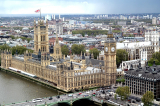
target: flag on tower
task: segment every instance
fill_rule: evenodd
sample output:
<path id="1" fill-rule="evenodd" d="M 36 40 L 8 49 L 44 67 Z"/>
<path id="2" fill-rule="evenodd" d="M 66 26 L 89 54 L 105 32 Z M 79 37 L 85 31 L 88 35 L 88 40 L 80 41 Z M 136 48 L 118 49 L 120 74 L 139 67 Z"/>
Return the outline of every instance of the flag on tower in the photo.
<path id="1" fill-rule="evenodd" d="M 40 9 L 39 9 L 35 11 L 36 13 L 40 12 Z"/>
<path id="2" fill-rule="evenodd" d="M 39 9 L 34 12 L 39 13 L 40 11 L 40 20 L 41 18 L 41 9 Z"/>

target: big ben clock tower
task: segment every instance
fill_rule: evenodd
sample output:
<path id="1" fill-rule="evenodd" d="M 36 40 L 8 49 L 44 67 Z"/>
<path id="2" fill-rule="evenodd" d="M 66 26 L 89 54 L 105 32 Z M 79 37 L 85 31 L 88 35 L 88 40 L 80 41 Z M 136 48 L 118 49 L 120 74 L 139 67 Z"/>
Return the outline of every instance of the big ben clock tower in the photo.
<path id="1" fill-rule="evenodd" d="M 116 83 L 116 72 L 117 74 L 116 68 L 117 70 L 116 61 L 116 43 L 115 38 L 114 38 L 112 33 L 111 28 L 109 28 L 109 32 L 108 33 L 107 38 L 104 45 L 104 63 L 105 67 L 104 65 L 105 74 L 103 76 L 104 82 L 103 80 L 104 84 L 103 86 L 111 86 L 111 85 Z"/>

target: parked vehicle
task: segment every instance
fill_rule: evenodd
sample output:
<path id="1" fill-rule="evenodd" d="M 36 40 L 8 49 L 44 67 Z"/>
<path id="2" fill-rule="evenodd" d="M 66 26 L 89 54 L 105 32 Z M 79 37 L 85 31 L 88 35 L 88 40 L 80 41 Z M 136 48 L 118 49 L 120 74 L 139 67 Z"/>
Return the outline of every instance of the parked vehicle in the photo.
<path id="1" fill-rule="evenodd" d="M 74 95 L 70 94 L 69 93 L 68 97 L 72 97 Z"/>
<path id="2" fill-rule="evenodd" d="M 38 99 L 33 99 L 32 102 L 34 103 L 38 102 L 42 102 L 42 98 L 36 98 Z"/>
<path id="3" fill-rule="evenodd" d="M 156 98 L 156 101 L 160 101 L 160 98 Z"/>
<path id="4" fill-rule="evenodd" d="M 57 97 L 58 98 L 60 98 L 59 94 Z"/>
<path id="5" fill-rule="evenodd" d="M 50 97 L 49 96 L 49 100 L 52 100 L 54 98 Z"/>
<path id="6" fill-rule="evenodd" d="M 89 94 L 91 92 L 88 91 L 85 93 Z"/>

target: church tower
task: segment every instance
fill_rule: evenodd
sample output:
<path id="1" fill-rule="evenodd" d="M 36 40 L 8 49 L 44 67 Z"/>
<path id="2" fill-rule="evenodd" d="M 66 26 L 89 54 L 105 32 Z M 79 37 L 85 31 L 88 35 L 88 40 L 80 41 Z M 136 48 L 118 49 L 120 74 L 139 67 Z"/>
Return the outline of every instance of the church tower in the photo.
<path id="1" fill-rule="evenodd" d="M 56 60 L 58 60 L 62 58 L 61 45 L 60 47 L 58 36 L 56 33 L 56 37 L 54 45 L 54 53 L 50 55 Z"/>
<path id="2" fill-rule="evenodd" d="M 37 55 L 40 49 L 41 53 L 49 53 L 49 46 L 48 31 L 48 21 L 46 21 L 46 25 L 44 25 L 44 23 L 43 19 L 41 20 L 42 19 L 38 20 L 38 24 L 37 25 L 35 19 L 34 22 L 34 51 Z"/>
<path id="3" fill-rule="evenodd" d="M 10 67 L 11 67 L 12 53 L 10 50 L 3 50 L 1 54 L 1 66 L 2 68 L 6 68 L 6 69 Z"/>
<path id="4" fill-rule="evenodd" d="M 117 68 L 116 63 L 116 44 L 115 37 L 114 39 L 112 32 L 110 27 L 107 37 L 107 38 L 104 45 L 104 67 L 105 73 L 102 78 L 104 81 L 101 82 L 104 82 L 103 86 L 111 86 L 111 85 L 116 83 L 116 72 L 117 74 L 116 69 L 117 69 L 116 66 Z"/>

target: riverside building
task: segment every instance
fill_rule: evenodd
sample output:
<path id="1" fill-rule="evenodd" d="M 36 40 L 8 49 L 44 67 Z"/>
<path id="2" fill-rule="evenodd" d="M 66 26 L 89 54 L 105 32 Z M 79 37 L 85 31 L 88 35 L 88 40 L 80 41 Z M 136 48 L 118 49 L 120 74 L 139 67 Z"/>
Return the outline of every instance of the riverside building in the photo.
<path id="1" fill-rule="evenodd" d="M 111 86 L 111 85 L 116 83 L 116 72 L 117 74 L 116 67 L 116 42 L 110 29 L 109 33 L 104 45 L 105 50 L 104 56 L 104 60 L 101 60 L 93 59 L 93 55 L 85 56 L 84 52 L 83 54 L 82 52 L 80 56 L 74 55 L 70 55 L 70 57 L 66 57 L 62 54 L 61 49 L 58 38 L 57 34 L 56 39 L 54 46 L 53 45 L 49 46 L 48 37 L 48 22 L 46 19 L 46 26 L 43 21 L 44 20 L 38 20 L 38 25 L 34 20 L 34 53 L 32 54 L 27 51 L 22 55 L 12 55 L 12 51 L 8 50 L 5 50 L 1 52 L 1 68 L 3 68 L 7 69 L 10 67 L 35 75 L 40 78 L 47 80 L 53 83 L 56 87 L 65 91 L 95 87 L 104 86 Z"/>

